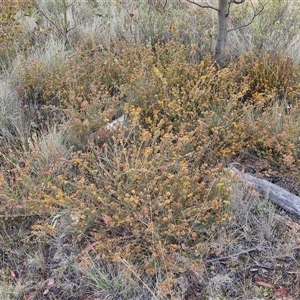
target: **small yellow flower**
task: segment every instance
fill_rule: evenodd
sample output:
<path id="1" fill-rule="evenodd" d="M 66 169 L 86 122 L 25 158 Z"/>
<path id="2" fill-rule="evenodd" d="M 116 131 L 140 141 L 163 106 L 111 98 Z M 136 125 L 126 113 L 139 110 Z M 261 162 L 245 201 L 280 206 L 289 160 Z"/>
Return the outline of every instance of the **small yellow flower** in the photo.
<path id="1" fill-rule="evenodd" d="M 82 185 L 85 183 L 85 178 L 83 177 L 77 182 Z"/>
<path id="2" fill-rule="evenodd" d="M 55 197 L 58 201 L 63 202 L 64 201 L 64 197 L 63 192 L 61 189 L 59 189 Z"/>

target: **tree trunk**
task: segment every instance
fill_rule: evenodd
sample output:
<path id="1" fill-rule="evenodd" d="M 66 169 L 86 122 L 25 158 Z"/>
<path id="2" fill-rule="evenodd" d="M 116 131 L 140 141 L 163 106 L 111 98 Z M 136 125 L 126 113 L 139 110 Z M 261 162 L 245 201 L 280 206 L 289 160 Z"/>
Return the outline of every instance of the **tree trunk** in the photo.
<path id="1" fill-rule="evenodd" d="M 300 197 L 299 197 L 280 187 L 266 180 L 257 178 L 249 174 L 245 173 L 243 174 L 231 165 L 230 169 L 234 171 L 239 179 L 252 186 L 262 197 L 266 197 L 279 206 L 285 210 L 299 217 L 300 217 Z"/>
<path id="2" fill-rule="evenodd" d="M 228 31 L 229 11 L 229 0 L 219 0 L 218 15 L 218 19 L 219 23 L 217 41 L 215 52 L 215 57 L 217 62 L 220 67 L 224 67 L 225 54 L 225 50 L 227 42 Z"/>

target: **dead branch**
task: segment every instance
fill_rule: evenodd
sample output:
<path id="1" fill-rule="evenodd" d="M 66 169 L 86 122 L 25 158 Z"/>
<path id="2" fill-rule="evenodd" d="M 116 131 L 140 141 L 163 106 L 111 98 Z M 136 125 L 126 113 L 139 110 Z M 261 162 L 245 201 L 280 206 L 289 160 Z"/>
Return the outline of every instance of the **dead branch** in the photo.
<path id="1" fill-rule="evenodd" d="M 188 0 L 186 1 L 197 6 L 201 8 L 208 9 L 212 9 L 218 12 L 220 10 L 212 6 L 208 5 L 203 5 L 191 0 Z"/>
<path id="2" fill-rule="evenodd" d="M 253 248 L 247 249 L 245 250 L 231 255 L 218 258 L 215 258 L 207 260 L 205 261 L 209 263 L 223 260 L 228 260 L 228 259 L 236 257 L 242 254 L 249 253 L 255 251 L 259 251 L 262 249 L 258 246 Z"/>
<path id="3" fill-rule="evenodd" d="M 246 173 L 242 173 L 238 170 L 232 166 L 229 168 L 234 171 L 238 178 L 240 180 L 253 187 L 262 197 L 266 197 L 274 203 L 285 210 L 299 217 L 300 217 L 300 197 L 296 196 L 285 189 L 278 186 L 264 179 L 257 178 L 251 175 Z"/>
<path id="4" fill-rule="evenodd" d="M 253 4 L 251 0 L 251 5 L 253 9 L 254 13 L 250 21 L 247 23 L 237 27 L 229 29 L 228 32 L 241 29 L 242 28 L 248 27 L 248 26 L 252 24 L 255 18 L 263 11 L 265 7 L 268 3 L 268 2 L 264 4 L 263 4 L 259 1 L 261 7 L 262 8 L 257 11 L 256 12 Z M 240 4 L 244 2 L 245 1 L 239 2 L 237 3 L 232 0 L 230 3 Z"/>

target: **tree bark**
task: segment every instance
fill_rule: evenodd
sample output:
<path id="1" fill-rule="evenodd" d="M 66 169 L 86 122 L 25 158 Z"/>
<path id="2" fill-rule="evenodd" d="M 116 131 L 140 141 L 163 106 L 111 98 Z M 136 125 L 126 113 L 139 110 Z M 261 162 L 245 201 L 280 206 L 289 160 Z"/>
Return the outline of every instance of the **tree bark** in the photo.
<path id="1" fill-rule="evenodd" d="M 251 175 L 246 173 L 242 173 L 232 166 L 229 168 L 234 171 L 239 179 L 252 186 L 262 197 L 266 197 L 270 199 L 274 203 L 285 210 L 299 217 L 300 217 L 300 197 L 296 196 L 285 189 L 278 186 L 266 180 L 257 178 Z"/>
<path id="2" fill-rule="evenodd" d="M 229 15 L 229 11 L 230 1 L 228 0 L 219 0 L 218 15 L 218 19 L 219 23 L 217 41 L 215 52 L 216 61 L 220 67 L 224 67 L 225 53 L 225 48 L 227 43 L 228 29 Z"/>

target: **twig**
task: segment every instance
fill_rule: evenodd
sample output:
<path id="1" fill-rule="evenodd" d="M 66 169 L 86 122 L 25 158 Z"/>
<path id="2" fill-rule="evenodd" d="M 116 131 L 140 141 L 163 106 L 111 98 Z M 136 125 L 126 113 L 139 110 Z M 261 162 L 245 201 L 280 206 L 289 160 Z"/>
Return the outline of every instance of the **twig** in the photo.
<path id="1" fill-rule="evenodd" d="M 262 4 L 259 0 L 260 6 L 261 4 L 261 9 L 255 12 L 254 7 L 252 2 L 251 1 L 251 5 L 254 11 L 254 13 L 250 21 L 247 23 L 237 27 L 229 29 L 228 32 L 236 30 L 247 27 L 247 26 L 251 25 L 256 17 L 263 11 L 265 7 L 268 3 L 268 1 L 266 4 Z M 242 2 L 237 3 L 239 4 L 244 3 Z M 232 3 L 236 3 L 237 2 L 230 2 Z"/>
<path id="2" fill-rule="evenodd" d="M 45 17 L 47 21 L 59 31 L 59 33 L 63 35 L 64 34 L 62 30 L 60 30 L 60 29 L 55 22 L 54 22 L 41 10 L 38 6 L 37 4 L 35 7 L 35 9 Z"/>
<path id="3" fill-rule="evenodd" d="M 188 0 L 186 1 L 197 6 L 201 8 L 208 9 L 212 9 L 218 12 L 220 10 L 212 6 L 208 5 L 203 5 L 191 0 Z"/>
<path id="4" fill-rule="evenodd" d="M 251 248 L 231 255 L 218 258 L 210 259 L 205 262 L 213 262 L 222 260 L 226 260 L 232 258 L 233 258 L 242 254 L 248 253 L 251 252 L 258 250 L 260 250 L 260 247 L 253 247 L 255 248 Z"/>
<path id="5" fill-rule="evenodd" d="M 154 293 L 150 288 L 133 269 L 125 259 L 123 259 L 121 260 L 124 265 L 134 274 L 139 281 L 141 281 L 141 282 L 145 287 L 151 294 L 153 297 L 153 299 L 158 300 L 158 299 Z"/>

